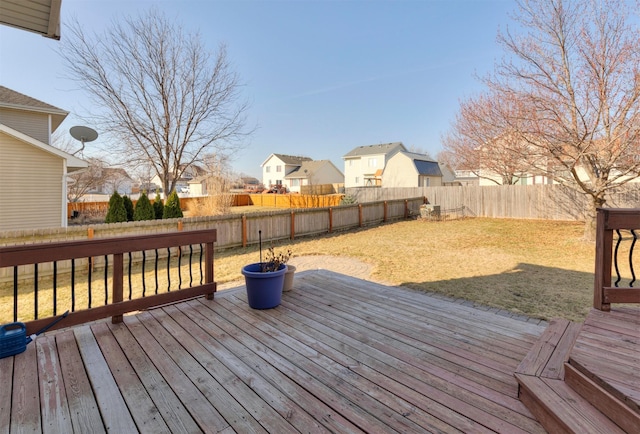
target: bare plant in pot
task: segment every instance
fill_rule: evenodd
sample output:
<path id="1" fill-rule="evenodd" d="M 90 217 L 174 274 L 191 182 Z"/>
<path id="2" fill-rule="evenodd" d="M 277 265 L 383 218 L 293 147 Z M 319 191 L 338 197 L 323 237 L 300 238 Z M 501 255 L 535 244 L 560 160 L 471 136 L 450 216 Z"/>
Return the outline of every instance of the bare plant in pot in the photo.
<path id="1" fill-rule="evenodd" d="M 281 301 L 285 275 L 287 271 L 287 267 L 286 263 L 291 255 L 291 251 L 276 253 L 273 247 L 269 248 L 264 261 L 262 259 L 262 252 L 261 231 L 259 231 L 260 239 L 260 262 L 249 264 L 243 267 L 241 271 L 245 278 L 245 284 L 249 306 L 256 309 L 266 309 L 273 308 L 279 305 Z"/>

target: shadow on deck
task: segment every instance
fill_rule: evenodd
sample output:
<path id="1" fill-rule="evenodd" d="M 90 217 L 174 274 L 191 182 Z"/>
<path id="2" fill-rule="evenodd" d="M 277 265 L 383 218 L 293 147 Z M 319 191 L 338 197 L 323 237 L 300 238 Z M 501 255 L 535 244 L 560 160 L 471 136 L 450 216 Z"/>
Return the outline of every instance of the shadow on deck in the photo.
<path id="1" fill-rule="evenodd" d="M 404 288 L 390 287 L 322 270 L 297 273 L 294 291 L 284 294 L 281 306 L 263 312 L 248 308 L 243 287 L 218 292 L 213 300 L 195 299 L 125 316 L 124 323 L 114 324 L 105 320 L 47 333 L 28 346 L 27 352 L 0 360 L 0 433 L 19 429 L 37 432 L 322 432 L 474 432 L 539 433 L 545 430 L 520 400 L 514 372 L 541 335 L 545 327 L 444 300 Z"/>

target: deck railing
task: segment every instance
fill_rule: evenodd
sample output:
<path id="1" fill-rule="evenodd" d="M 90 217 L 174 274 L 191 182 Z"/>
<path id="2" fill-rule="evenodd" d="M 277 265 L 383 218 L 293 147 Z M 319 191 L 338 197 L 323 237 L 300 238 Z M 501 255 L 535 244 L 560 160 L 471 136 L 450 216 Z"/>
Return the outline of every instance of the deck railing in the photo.
<path id="1" fill-rule="evenodd" d="M 71 326 L 111 316 L 113 322 L 121 322 L 123 314 L 202 295 L 212 298 L 216 289 L 213 266 L 214 244 L 217 235 L 215 229 L 137 236 L 0 247 L 0 268 L 11 268 L 13 273 L 13 283 L 3 284 L 0 290 L 0 299 L 5 309 L 12 300 L 13 308 L 13 321 L 26 322 L 27 334 L 31 334 L 49 324 L 56 315 L 66 310 L 71 311 L 65 319 L 52 328 Z M 64 267 L 57 267 L 60 262 L 71 262 Z M 28 278 L 21 277 L 21 270 L 26 274 Z M 39 311 L 44 313 L 45 318 L 40 318 Z M 58 268 L 66 270 L 58 273 Z"/>
<path id="2" fill-rule="evenodd" d="M 640 290 L 639 285 L 636 274 L 639 270 L 640 262 L 637 255 L 634 259 L 634 253 L 640 233 L 640 208 L 631 209 L 597 209 L 596 247 L 594 299 L 594 308 L 609 312 L 611 303 L 640 303 Z"/>

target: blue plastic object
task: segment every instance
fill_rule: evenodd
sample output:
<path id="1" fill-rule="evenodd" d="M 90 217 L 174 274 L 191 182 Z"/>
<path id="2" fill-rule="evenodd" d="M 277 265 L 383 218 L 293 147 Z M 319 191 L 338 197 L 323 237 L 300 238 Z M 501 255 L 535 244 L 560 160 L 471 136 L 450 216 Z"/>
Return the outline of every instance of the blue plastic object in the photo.
<path id="1" fill-rule="evenodd" d="M 253 263 L 242 268 L 242 273 L 245 277 L 245 282 L 249 307 L 256 309 L 267 309 L 277 307 L 281 302 L 284 280 L 284 276 L 287 270 L 287 266 L 283 263 L 278 270 L 271 272 L 261 272 L 261 263 Z"/>
<path id="2" fill-rule="evenodd" d="M 16 322 L 7 324 L 0 327 L 0 358 L 7 357 L 22 353 L 26 350 L 27 341 L 26 334 L 26 327 L 24 323 L 20 322 Z"/>

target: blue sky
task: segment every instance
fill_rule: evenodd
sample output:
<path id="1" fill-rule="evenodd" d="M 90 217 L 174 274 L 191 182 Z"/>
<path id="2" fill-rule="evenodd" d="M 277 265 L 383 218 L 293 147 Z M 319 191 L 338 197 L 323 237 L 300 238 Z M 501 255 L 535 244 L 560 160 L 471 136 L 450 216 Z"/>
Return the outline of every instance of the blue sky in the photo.
<path id="1" fill-rule="evenodd" d="M 516 4 L 509 0 L 423 0 L 346 1 L 204 0 L 128 1 L 62 0 L 62 39 L 65 35 L 64 21 L 75 15 L 87 30 L 100 31 L 123 15 L 135 14 L 154 5 L 176 20 L 188 31 L 199 31 L 208 49 L 214 51 L 220 42 L 226 43 L 229 56 L 243 83 L 242 94 L 250 102 L 249 123 L 258 128 L 232 163 L 235 171 L 261 177 L 260 164 L 272 153 L 303 155 L 317 160 L 330 159 L 340 170 L 344 170 L 342 156 L 357 146 L 400 141 L 408 147 L 424 151 L 435 157 L 441 149 L 441 137 L 450 128 L 460 101 L 483 88 L 476 75 L 484 76 L 503 55 L 496 41 L 498 29 L 505 29 Z M 65 68 L 56 51 L 59 42 L 0 25 L 0 84 L 71 112 L 61 127 L 66 130 L 81 123 L 78 119 L 89 102 L 76 85 L 65 78 Z M 98 139 L 94 148 L 107 146 Z"/>

